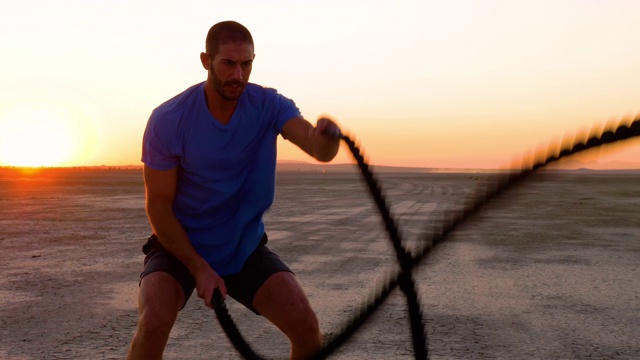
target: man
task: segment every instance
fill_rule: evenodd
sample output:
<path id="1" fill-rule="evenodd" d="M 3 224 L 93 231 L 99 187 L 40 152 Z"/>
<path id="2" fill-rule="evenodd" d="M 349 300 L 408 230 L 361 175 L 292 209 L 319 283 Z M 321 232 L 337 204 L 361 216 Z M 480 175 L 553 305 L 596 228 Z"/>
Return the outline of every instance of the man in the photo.
<path id="1" fill-rule="evenodd" d="M 206 41 L 206 52 L 200 54 L 201 63 L 208 73 L 206 81 L 193 86 L 155 109 L 150 117 L 144 136 L 142 156 L 146 195 L 146 209 L 154 234 L 144 246 L 145 266 L 141 276 L 139 295 L 139 323 L 128 354 L 128 359 L 160 359 L 179 310 L 183 308 L 194 289 L 209 308 L 215 288 L 225 296 L 229 295 L 274 324 L 291 340 L 291 359 L 306 359 L 323 345 L 317 318 L 306 296 L 289 268 L 265 246 L 267 241 L 262 216 L 274 201 L 276 145 L 278 133 L 319 161 L 331 161 L 339 150 L 339 138 L 326 135 L 339 133 L 338 127 L 329 119 L 319 119 L 315 127 L 303 118 L 294 103 L 275 91 L 248 82 L 254 58 L 253 40 L 248 30 L 239 23 L 228 21 L 216 24 L 209 30 Z"/>

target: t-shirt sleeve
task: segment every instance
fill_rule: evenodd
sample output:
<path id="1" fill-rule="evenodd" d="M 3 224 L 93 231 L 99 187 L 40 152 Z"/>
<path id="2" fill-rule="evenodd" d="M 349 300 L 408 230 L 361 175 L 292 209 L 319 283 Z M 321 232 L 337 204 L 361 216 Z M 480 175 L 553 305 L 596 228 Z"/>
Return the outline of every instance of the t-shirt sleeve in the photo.
<path id="1" fill-rule="evenodd" d="M 143 137 L 142 156 L 142 162 L 146 165 L 157 170 L 169 170 L 179 166 L 179 156 L 175 150 L 175 140 L 176 132 L 174 126 L 175 122 L 169 121 L 171 120 L 158 111 L 154 111 L 149 118 Z"/>
<path id="2" fill-rule="evenodd" d="M 281 134 L 282 128 L 287 121 L 295 117 L 302 117 L 301 113 L 294 101 L 274 91 L 275 101 L 275 125 L 276 131 Z"/>

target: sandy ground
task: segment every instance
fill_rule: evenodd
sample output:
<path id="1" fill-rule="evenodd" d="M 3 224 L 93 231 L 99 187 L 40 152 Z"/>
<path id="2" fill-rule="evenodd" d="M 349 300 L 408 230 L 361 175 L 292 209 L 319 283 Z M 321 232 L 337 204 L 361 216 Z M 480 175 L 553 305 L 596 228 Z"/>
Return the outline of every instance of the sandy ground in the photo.
<path id="1" fill-rule="evenodd" d="M 462 226 L 442 244 L 414 271 L 426 320 L 430 359 L 640 359 L 640 174 L 592 174 L 543 174 L 511 190 Z M 143 209 L 143 189 L 139 171 L 84 171 L 25 176 L 0 172 L 0 359 L 124 359 L 137 319 L 137 286 L 143 258 L 140 249 L 150 231 Z M 356 174 L 284 173 L 279 175 L 276 204 L 266 217 L 270 245 L 294 269 L 319 315 L 324 334 L 335 335 L 396 264 L 382 225 L 363 184 Z M 380 174 L 381 181 L 408 244 L 418 243 L 430 223 L 435 223 L 483 178 L 476 174 Z M 405 299 L 397 289 L 367 324 L 331 358 L 340 359 L 409 359 L 413 357 Z M 222 332 L 213 313 L 194 295 L 179 317 L 165 353 L 167 359 L 239 359 Z M 289 345 L 281 334 L 267 323 L 230 299 L 229 310 L 250 344 L 268 359 L 286 359 Z"/>

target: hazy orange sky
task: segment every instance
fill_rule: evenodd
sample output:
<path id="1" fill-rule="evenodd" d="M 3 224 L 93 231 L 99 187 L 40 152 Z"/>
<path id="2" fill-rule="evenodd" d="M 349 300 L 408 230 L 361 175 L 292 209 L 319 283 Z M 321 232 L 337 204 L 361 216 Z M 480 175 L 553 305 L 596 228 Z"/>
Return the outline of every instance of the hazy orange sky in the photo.
<path id="1" fill-rule="evenodd" d="M 206 75 L 198 60 L 208 28 L 216 22 L 231 19 L 245 24 L 254 35 L 256 58 L 250 81 L 275 88 L 295 101 L 307 119 L 313 120 L 327 113 L 359 141 L 372 163 L 381 165 L 482 168 L 500 166 L 519 154 L 566 133 L 612 119 L 636 115 L 640 108 L 640 29 L 637 25 L 640 1 L 627 0 L 481 1 L 176 1 L 38 0 L 0 3 L 0 48 L 3 56 L 0 71 L 0 165 L 140 165 L 141 137 L 151 110 L 191 85 L 204 80 Z M 639 162 L 640 147 L 637 143 L 597 161 Z M 280 159 L 310 161 L 309 157 L 281 140 Z M 345 148 L 335 161 L 352 162 Z"/>

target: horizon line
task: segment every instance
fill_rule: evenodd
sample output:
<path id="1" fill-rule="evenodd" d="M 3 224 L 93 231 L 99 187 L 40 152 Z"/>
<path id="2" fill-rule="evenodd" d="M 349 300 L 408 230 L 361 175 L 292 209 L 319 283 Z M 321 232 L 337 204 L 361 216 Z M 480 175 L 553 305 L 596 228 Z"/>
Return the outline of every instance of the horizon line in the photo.
<path id="1" fill-rule="evenodd" d="M 26 166 L 0 165 L 0 169 L 13 170 L 71 170 L 75 169 L 98 170 L 141 170 L 145 164 L 133 165 L 110 165 L 103 164 L 99 165 L 82 165 L 60 166 Z M 414 166 L 382 165 L 370 164 L 372 168 L 402 169 L 418 171 L 422 170 L 426 172 L 492 172 L 516 170 L 518 168 L 480 168 L 458 167 L 432 167 Z M 591 163 L 586 163 L 576 164 L 572 167 L 561 167 L 550 165 L 549 169 L 559 171 L 578 171 L 582 170 L 595 171 L 640 171 L 640 162 L 625 162 L 625 164 L 633 167 L 593 168 L 588 165 L 605 166 L 609 163 Z M 314 163 L 297 160 L 278 160 L 277 164 L 293 166 L 300 165 L 307 167 L 306 171 L 311 171 L 312 168 L 321 168 L 353 166 L 355 171 L 356 163 Z M 619 162 L 609 162 L 614 164 Z M 296 171 L 302 171 L 300 168 Z"/>

